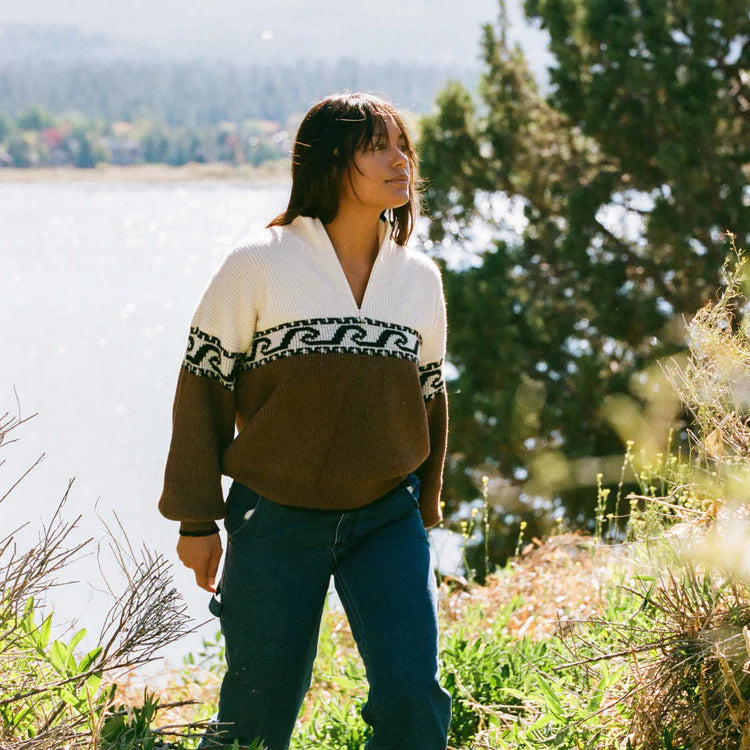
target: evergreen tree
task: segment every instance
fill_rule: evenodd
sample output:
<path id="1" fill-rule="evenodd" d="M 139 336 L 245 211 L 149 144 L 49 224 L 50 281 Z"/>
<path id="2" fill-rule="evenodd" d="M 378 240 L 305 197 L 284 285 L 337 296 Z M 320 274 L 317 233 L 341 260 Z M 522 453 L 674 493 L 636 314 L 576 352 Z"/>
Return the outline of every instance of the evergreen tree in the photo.
<path id="1" fill-rule="evenodd" d="M 725 230 L 734 231 L 745 246 L 750 235 L 750 18 L 745 0 L 526 0 L 526 14 L 548 31 L 557 65 L 551 69 L 551 93 L 541 94 L 519 49 L 509 45 L 503 12 L 496 27 L 485 26 L 482 45 L 484 65 L 478 105 L 460 84 L 452 84 L 439 96 L 437 112 L 423 121 L 421 148 L 432 239 L 477 237 L 477 222 L 495 236 L 481 247 L 481 263 L 467 270 L 445 269 L 449 317 L 449 358 L 459 372 L 451 384 L 451 445 L 446 497 L 453 503 L 477 494 L 471 471 L 496 472 L 533 494 L 550 451 L 571 458 L 622 453 L 622 445 L 606 416 L 612 395 L 630 393 L 634 374 L 682 343 L 676 322 L 695 311 L 718 284 L 726 249 Z M 593 515 L 592 492 L 563 470 L 547 494 L 560 497 L 572 515 Z M 523 208 L 523 228 L 514 227 L 508 213 L 497 216 L 500 196 Z M 529 471 L 536 484 L 520 486 Z"/>
<path id="2" fill-rule="evenodd" d="M 33 165 L 33 151 L 27 139 L 23 133 L 17 132 L 10 136 L 7 148 L 8 153 L 13 160 L 13 167 L 28 167 Z"/>
<path id="3" fill-rule="evenodd" d="M 29 107 L 20 113 L 17 119 L 18 127 L 22 129 L 38 131 L 48 127 L 51 127 L 54 123 L 52 116 L 43 108 L 37 104 Z"/>
<path id="4" fill-rule="evenodd" d="M 0 143 L 6 140 L 12 131 L 14 127 L 13 120 L 4 112 L 0 111 Z"/>
<path id="5" fill-rule="evenodd" d="M 97 157 L 93 141 L 93 134 L 88 131 L 85 126 L 78 126 L 71 132 L 71 138 L 75 145 L 73 146 L 74 158 L 74 166 L 80 168 L 92 168 L 96 166 Z"/>
<path id="6" fill-rule="evenodd" d="M 169 154 L 169 139 L 167 130 L 162 125 L 152 125 L 144 137 L 142 142 L 145 161 L 152 163 L 162 163 L 166 162 Z"/>

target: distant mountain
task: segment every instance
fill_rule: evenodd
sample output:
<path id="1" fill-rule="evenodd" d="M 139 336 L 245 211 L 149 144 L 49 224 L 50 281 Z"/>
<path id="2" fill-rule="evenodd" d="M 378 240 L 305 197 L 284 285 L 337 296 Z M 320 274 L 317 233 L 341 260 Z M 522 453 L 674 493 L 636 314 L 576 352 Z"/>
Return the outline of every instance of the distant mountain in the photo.
<path id="1" fill-rule="evenodd" d="M 33 60 L 45 60 L 54 61 L 77 60 L 104 61 L 118 59 L 154 59 L 155 53 L 151 47 L 116 38 L 102 33 L 86 31 L 78 27 L 66 25 L 33 25 L 17 23 L 0 24 L 0 64 Z"/>
<path id="2" fill-rule="evenodd" d="M 183 57 L 191 55 L 265 63 L 306 59 L 325 59 L 354 58 L 367 65 L 390 61 L 396 66 L 414 63 L 469 66 L 477 62 L 482 23 L 495 22 L 499 14 L 500 0 L 306 0 L 223 0 L 219 3 L 207 3 L 203 0 L 182 0 L 179 33 L 173 33 L 167 24 L 157 24 L 150 39 L 172 55 Z M 512 4 L 519 0 L 507 0 Z"/>
<path id="3" fill-rule="evenodd" d="M 436 93 L 452 77 L 474 89 L 479 76 L 481 23 L 495 21 L 500 0 L 366 0 L 273 0 L 262 4 L 257 0 L 223 0 L 215 4 L 199 0 L 181 0 L 179 14 L 172 2 L 152 0 L 136 22 L 103 2 L 87 18 L 87 28 L 54 22 L 61 15 L 75 22 L 75 4 L 47 5 L 44 23 L 3 22 L 2 18 L 32 16 L 33 0 L 0 10 L 0 109 L 14 115 L 35 103 L 56 114 L 71 109 L 110 120 L 149 116 L 173 124 L 200 125 L 246 117 L 260 117 L 282 121 L 330 91 L 363 89 L 384 92 L 403 108 L 422 113 L 432 107 Z M 520 0 L 507 0 L 512 36 L 524 45 L 532 70 L 542 82 L 549 59 L 543 32 L 526 27 L 520 12 Z"/>
<path id="4" fill-rule="evenodd" d="M 62 2 L 57 12 L 50 8 L 42 23 L 3 22 L 3 17 L 13 17 L 10 10 L 0 10 L 0 61 L 17 60 L 31 57 L 53 59 L 130 57 L 181 60 L 229 60 L 241 63 L 268 63 L 355 58 L 368 65 L 391 60 L 395 65 L 412 63 L 466 66 L 478 58 L 481 23 L 495 20 L 497 0 L 472 0 L 464 9 L 454 0 L 380 0 L 352 5 L 352 0 L 321 0 L 318 4 L 307 0 L 277 0 L 264 3 L 230 0 L 214 3 L 182 0 L 179 12 L 159 0 L 154 0 L 148 14 L 125 16 L 103 4 L 88 18 L 74 25 L 75 17 Z M 55 21 L 60 14 L 66 17 L 66 22 Z M 15 17 L 21 16 L 22 10 L 14 12 Z"/>
<path id="5" fill-rule="evenodd" d="M 122 4 L 81 0 L 54 3 L 50 0 L 0 1 L 0 60 L 41 59 L 109 59 L 230 61 L 239 64 L 270 64 L 350 58 L 368 65 L 389 62 L 396 71 L 412 64 L 478 68 L 482 24 L 495 24 L 500 16 L 501 0 L 221 0 L 212 3 L 205 0 L 151 0 L 136 3 L 131 13 Z M 521 0 L 502 0 L 508 16 L 510 37 L 520 42 L 535 73 L 544 77 L 545 67 L 550 64 L 546 32 L 525 22 Z"/>
<path id="6" fill-rule="evenodd" d="M 352 59 L 329 61 L 237 65 L 226 62 L 162 62 L 107 59 L 59 60 L 54 62 L 41 58 L 0 63 L 0 110 L 16 117 L 25 109 L 37 104 L 53 115 L 74 111 L 107 121 L 149 118 L 171 125 L 207 126 L 227 120 L 238 122 L 252 117 L 285 123 L 290 116 L 305 112 L 318 99 L 336 90 L 367 90 L 385 94 L 401 108 L 415 112 L 430 111 L 437 93 L 450 78 L 458 78 L 473 89 L 478 79 L 475 71 L 448 69 L 443 66 L 413 64 L 400 71 L 387 64 L 364 64 Z"/>

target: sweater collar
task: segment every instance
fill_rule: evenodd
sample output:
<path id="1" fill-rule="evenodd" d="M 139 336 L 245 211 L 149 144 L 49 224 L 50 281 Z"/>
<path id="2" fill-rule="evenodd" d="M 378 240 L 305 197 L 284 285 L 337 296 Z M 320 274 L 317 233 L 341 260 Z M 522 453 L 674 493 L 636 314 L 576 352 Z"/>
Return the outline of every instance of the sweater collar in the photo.
<path id="1" fill-rule="evenodd" d="M 298 216 L 286 227 L 307 243 L 321 250 L 327 250 L 332 249 L 332 244 L 323 224 L 320 219 L 307 216 Z M 385 218 L 380 218 L 378 230 L 378 241 L 380 250 L 389 243 L 391 232 L 391 227 L 389 222 Z"/>

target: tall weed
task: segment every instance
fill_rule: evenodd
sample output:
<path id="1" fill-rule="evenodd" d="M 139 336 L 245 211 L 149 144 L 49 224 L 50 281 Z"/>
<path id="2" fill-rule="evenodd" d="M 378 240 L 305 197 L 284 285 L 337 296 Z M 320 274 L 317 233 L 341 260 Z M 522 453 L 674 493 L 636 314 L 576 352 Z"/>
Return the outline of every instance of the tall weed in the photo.
<path id="1" fill-rule="evenodd" d="M 63 512 L 70 485 L 49 522 L 42 528 L 37 541 L 21 549 L 12 532 L 0 541 L 0 742 L 4 750 L 68 750 L 74 748 L 118 748 L 163 746 L 163 733 L 150 729 L 159 707 L 147 696 L 143 707 L 130 713 L 130 719 L 115 710 L 118 676 L 152 660 L 160 649 L 191 631 L 183 602 L 172 584 L 169 562 L 145 548 L 136 553 L 125 537 L 108 529 L 108 551 L 128 582 L 124 591 L 110 591 L 113 601 L 94 648 L 78 652 L 87 629 L 79 627 L 69 638 L 54 637 L 54 617 L 38 605 L 68 565 L 85 551 L 92 540 L 75 541 L 76 520 L 64 521 Z M 6 414 L 0 417 L 0 449 L 14 442 L 16 431 L 28 420 Z M 36 463 L 4 493 L 0 502 L 8 502 L 13 491 Z M 134 730 L 141 729 L 136 742 Z"/>

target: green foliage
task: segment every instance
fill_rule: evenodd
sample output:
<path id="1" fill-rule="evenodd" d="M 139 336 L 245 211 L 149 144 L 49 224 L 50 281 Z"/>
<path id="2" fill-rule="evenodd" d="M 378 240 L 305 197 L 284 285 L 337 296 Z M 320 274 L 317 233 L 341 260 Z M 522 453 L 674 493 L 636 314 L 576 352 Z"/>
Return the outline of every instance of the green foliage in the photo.
<path id="1" fill-rule="evenodd" d="M 424 122 L 420 147 L 431 215 L 430 239 L 446 238 L 477 250 L 478 264 L 444 266 L 450 325 L 449 358 L 459 375 L 451 384 L 451 441 L 446 493 L 450 510 L 476 493 L 466 474 L 479 470 L 506 477 L 532 475 L 540 457 L 554 450 L 563 460 L 612 456 L 623 448 L 607 399 L 630 392 L 634 376 L 658 358 L 677 350 L 685 339 L 673 320 L 693 312 L 719 284 L 727 227 L 745 239 L 750 231 L 747 172 L 750 125 L 746 111 L 750 26 L 745 1 L 653 3 L 588 0 L 526 0 L 527 14 L 549 32 L 557 66 L 551 69 L 552 91 L 542 94 L 529 73 L 522 51 L 510 45 L 504 23 L 485 28 L 482 46 L 484 69 L 478 104 L 456 83 L 440 95 L 438 112 Z M 571 518 L 591 517 L 590 479 L 553 483 L 546 497 L 561 499 Z M 532 534 L 545 530 L 529 520 Z"/>
<path id="2" fill-rule="evenodd" d="M 12 159 L 15 166 L 22 167 L 28 167 L 33 165 L 35 161 L 34 157 L 35 153 L 29 140 L 24 133 L 19 132 L 15 132 L 10 137 L 7 144 L 7 150 Z"/>
<path id="3" fill-rule="evenodd" d="M 462 540 L 462 561 L 467 580 L 471 583 L 484 583 L 493 571 L 491 564 L 492 555 L 490 551 L 491 527 L 491 511 L 488 487 L 488 478 L 485 474 L 482 478 L 482 504 L 471 508 L 468 519 L 462 519 L 459 524 Z"/>
<path id="4" fill-rule="evenodd" d="M 141 707 L 131 707 L 121 706 L 109 712 L 102 725 L 99 737 L 103 748 L 109 749 L 128 750 L 135 748 L 142 750 L 152 750 L 163 745 L 162 739 L 153 734 L 151 725 L 155 720 L 158 708 L 158 702 L 153 695 L 144 690 L 143 703 Z"/>
<path id="5" fill-rule="evenodd" d="M 194 673 L 196 668 L 199 670 L 205 670 L 214 674 L 223 674 L 225 663 L 225 647 L 220 629 L 214 634 L 213 638 L 202 638 L 202 648 L 196 653 L 190 652 L 183 657 L 184 673 L 186 677 Z"/>
<path id="6" fill-rule="evenodd" d="M 8 750 L 41 750 L 104 747 L 120 750 L 139 747 L 147 750 L 167 746 L 165 738 L 175 733 L 151 727 L 159 707 L 151 695 L 144 695 L 144 706 L 123 712 L 112 712 L 117 690 L 112 678 L 151 661 L 157 649 L 182 637 L 188 630 L 184 607 L 172 583 L 167 561 L 144 548 L 138 558 L 128 541 L 118 537 L 107 527 L 109 547 L 127 583 L 124 593 L 115 595 L 113 585 L 117 570 L 111 571 L 107 584 L 114 601 L 104 618 L 99 645 L 82 649 L 87 630 L 74 624 L 75 630 L 65 638 L 55 632 L 52 613 L 44 612 L 37 606 L 65 568 L 90 542 L 72 543 L 70 538 L 78 522 L 63 521 L 61 510 L 68 493 L 42 527 L 36 541 L 22 546 L 11 532 L 0 543 L 0 676 L 0 744 Z M 11 433 L 28 420 L 0 414 L 0 448 L 4 448 Z M 187 750 L 190 744 L 173 743 L 174 750 Z M 15 482 L 2 500 L 6 503 L 19 482 Z"/>
<path id="7" fill-rule="evenodd" d="M 95 167 L 97 162 L 104 159 L 104 152 L 97 144 L 93 135 L 82 126 L 74 128 L 68 141 L 69 146 L 73 154 L 73 166 L 80 168 L 91 168 Z"/>
<path id="8" fill-rule="evenodd" d="M 39 105 L 34 105 L 20 112 L 17 118 L 17 124 L 20 129 L 33 130 L 40 130 L 44 128 L 50 127 L 53 123 L 52 115 Z"/>
<path id="9" fill-rule="evenodd" d="M 470 94 L 460 82 L 451 80 L 436 98 L 437 113 L 422 118 L 420 122 L 420 158 L 428 178 L 424 187 L 423 196 L 430 209 L 431 222 L 430 227 L 433 240 L 443 235 L 442 227 L 454 220 L 459 220 L 473 212 L 475 182 L 482 174 L 474 167 L 481 162 L 478 149 L 474 107 Z M 445 189 L 450 185 L 450 192 Z"/>
<path id="10" fill-rule="evenodd" d="M 344 690 L 335 699 L 326 701 L 319 699 L 314 703 L 314 713 L 311 719 L 303 725 L 293 738 L 291 745 L 292 750 L 312 750 L 323 747 L 327 750 L 361 750 L 371 733 L 360 716 L 361 702 L 348 699 Z"/>
<path id="11" fill-rule="evenodd" d="M 0 142 L 4 141 L 8 136 L 14 127 L 14 123 L 11 117 L 7 113 L 0 111 Z"/>
<path id="12" fill-rule="evenodd" d="M 164 163 L 167 158 L 169 145 L 167 133 L 163 126 L 153 125 L 147 132 L 142 141 L 143 150 L 145 161 L 151 163 Z"/>
<path id="13" fill-rule="evenodd" d="M 522 602 L 517 599 L 504 610 L 487 616 L 481 611 L 469 613 L 458 630 L 445 636 L 441 645 L 443 683 L 453 696 L 453 714 L 449 744 L 454 747 L 469 748 L 480 742 L 491 742 L 494 748 L 603 748 L 602 738 L 607 730 L 597 714 L 605 697 L 620 677 L 621 669 L 604 665 L 595 681 L 579 666 L 560 672 L 565 648 L 559 637 L 544 641 L 516 640 L 506 629 L 508 618 Z M 606 632 L 601 629 L 597 649 L 606 643 Z M 632 615 L 632 606 L 619 601 L 623 611 Z"/>
<path id="14" fill-rule="evenodd" d="M 366 699 L 367 683 L 364 666 L 358 653 L 351 648 L 343 649 L 342 639 L 334 630 L 335 619 L 326 612 L 322 621 L 317 655 L 313 670 L 313 691 L 316 696 L 307 721 L 303 722 L 300 729 L 293 737 L 291 747 L 295 750 L 309 750 L 322 747 L 332 750 L 358 750 L 363 747 L 371 731 L 361 718 L 360 711 Z"/>
<path id="15" fill-rule="evenodd" d="M 144 690 L 142 707 L 116 706 L 117 684 L 102 684 L 103 672 L 107 665 L 102 662 L 104 647 L 98 646 L 77 656 L 76 649 L 86 635 L 86 629 L 80 629 L 67 640 L 51 639 L 53 615 L 49 613 L 40 623 L 33 599 L 29 599 L 23 608 L 22 618 L 9 630 L 4 627 L 4 637 L 0 639 L 0 656 L 3 666 L 3 683 L 0 687 L 0 736 L 18 742 L 39 740 L 43 748 L 46 737 L 58 730 L 78 742 L 84 737 L 96 736 L 99 748 L 110 750 L 152 750 L 168 746 L 177 750 L 194 746 L 191 742 L 166 744 L 164 732 L 154 727 L 159 705 L 154 694 Z M 21 680 L 28 684 L 20 693 L 16 687 Z"/>
<path id="16" fill-rule="evenodd" d="M 46 716 L 45 726 L 47 731 L 57 725 L 88 724 L 93 716 L 106 710 L 114 693 L 114 688 L 102 688 L 102 672 L 98 661 L 103 649 L 100 645 L 78 657 L 74 651 L 86 634 L 85 629 L 78 630 L 67 642 L 57 639 L 51 641 L 52 615 L 48 615 L 39 623 L 33 597 L 25 603 L 20 621 L 10 631 L 4 627 L 4 635 L 0 640 L 0 653 L 6 654 L 12 648 L 14 655 L 12 663 L 3 662 L 6 670 L 12 669 L 13 673 L 5 672 L 4 683 L 13 689 L 24 675 L 33 675 L 34 679 L 25 689 L 26 698 L 19 708 L 17 695 L 0 686 L 0 734 L 22 738 L 33 738 L 40 730 L 40 716 Z"/>
<path id="17" fill-rule="evenodd" d="M 484 636 L 470 642 L 462 632 L 455 635 L 444 644 L 441 654 L 444 685 L 451 694 L 453 701 L 453 715 L 451 723 L 450 744 L 460 746 L 471 741 L 485 721 L 491 716 L 494 705 L 503 705 L 508 711 L 508 704 L 521 706 L 518 694 L 526 694 L 533 673 L 528 672 L 526 663 L 514 646 Z"/>

